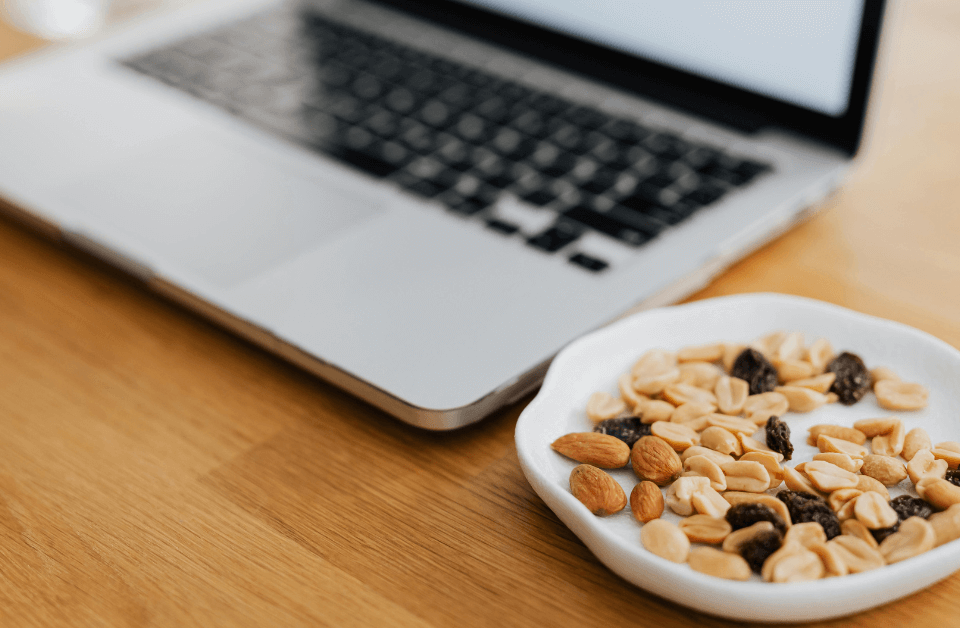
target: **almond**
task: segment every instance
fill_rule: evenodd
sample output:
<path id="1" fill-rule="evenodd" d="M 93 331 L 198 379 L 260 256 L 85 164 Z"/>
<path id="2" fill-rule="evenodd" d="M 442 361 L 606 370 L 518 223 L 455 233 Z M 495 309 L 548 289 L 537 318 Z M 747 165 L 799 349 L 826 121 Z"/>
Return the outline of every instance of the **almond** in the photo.
<path id="1" fill-rule="evenodd" d="M 622 488 L 609 474 L 594 466 L 587 464 L 581 464 L 573 469 L 570 475 L 570 485 L 571 493 L 595 515 L 604 516 L 618 512 L 626 506 L 627 500 L 625 493 Z"/>
<path id="2" fill-rule="evenodd" d="M 682 471 L 682 463 L 680 457 L 670 444 L 657 436 L 643 436 L 634 444 L 630 458 L 631 458 L 633 470 L 640 480 L 648 480 L 661 487 L 666 485 L 677 479 Z"/>
<path id="3" fill-rule="evenodd" d="M 614 469 L 624 467 L 630 459 L 631 452 L 629 447 L 622 441 L 610 435 L 593 432 L 585 432 L 581 433 L 573 433 L 560 437 L 551 444 L 551 448 L 555 451 L 578 462 L 606 469 Z"/>
<path id="4" fill-rule="evenodd" d="M 630 495 L 630 504 L 633 515 L 638 522 L 642 523 L 646 523 L 661 516 L 664 510 L 664 500 L 663 495 L 659 487 L 651 481 L 642 481 L 635 486 Z"/>

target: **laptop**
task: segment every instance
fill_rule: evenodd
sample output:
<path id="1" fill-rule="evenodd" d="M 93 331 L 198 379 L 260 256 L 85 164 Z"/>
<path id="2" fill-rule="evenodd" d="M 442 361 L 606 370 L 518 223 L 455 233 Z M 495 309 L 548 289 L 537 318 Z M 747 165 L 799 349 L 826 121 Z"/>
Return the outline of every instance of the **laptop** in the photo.
<path id="1" fill-rule="evenodd" d="M 7 65 L 0 71 L 0 189 L 5 211 L 66 244 L 100 257 L 156 291 L 409 423 L 433 430 L 461 428 L 523 397 L 538 386 L 553 355 L 568 342 L 631 311 L 672 303 L 700 288 L 724 268 L 801 220 L 839 185 L 860 144 L 883 11 L 883 2 L 843 0 L 828 3 L 723 1 L 391 0 L 212 0 L 145 18 L 80 45 L 53 49 Z"/>

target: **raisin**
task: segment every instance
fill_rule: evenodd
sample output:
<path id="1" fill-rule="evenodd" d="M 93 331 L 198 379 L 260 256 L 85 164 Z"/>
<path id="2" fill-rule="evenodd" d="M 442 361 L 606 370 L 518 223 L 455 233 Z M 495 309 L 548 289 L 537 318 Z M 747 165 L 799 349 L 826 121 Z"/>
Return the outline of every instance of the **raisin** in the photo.
<path id="1" fill-rule="evenodd" d="M 780 548 L 782 544 L 782 536 L 778 530 L 768 530 L 757 534 L 742 544 L 739 549 L 741 555 L 746 561 L 754 572 L 759 574 L 766 559 Z"/>
<path id="2" fill-rule="evenodd" d="M 793 523 L 801 523 L 814 521 L 821 524 L 829 540 L 840 534 L 840 524 L 839 520 L 826 501 L 819 497 L 803 493 L 786 490 L 781 492 L 776 495 L 787 507 Z"/>
<path id="3" fill-rule="evenodd" d="M 917 516 L 926 519 L 933 514 L 933 509 L 931 505 L 921 498 L 915 498 L 905 494 L 890 500 L 889 504 L 897 514 L 900 522 L 901 522 L 912 516 Z"/>
<path id="4" fill-rule="evenodd" d="M 844 352 L 832 360 L 827 366 L 826 370 L 835 374 L 836 378 L 829 391 L 837 394 L 839 402 L 845 405 L 852 405 L 861 399 L 870 388 L 870 375 L 862 359 L 852 353 Z"/>
<path id="5" fill-rule="evenodd" d="M 781 516 L 776 513 L 773 509 L 766 505 L 758 503 L 741 503 L 731 506 L 726 513 L 726 520 L 731 526 L 733 530 L 742 529 L 761 521 L 767 521 L 773 524 L 782 536 L 786 533 L 786 523 Z"/>
<path id="6" fill-rule="evenodd" d="M 945 479 L 957 486 L 960 486 L 960 469 L 956 470 L 949 470 L 946 472 Z"/>
<path id="7" fill-rule="evenodd" d="M 871 535 L 872 535 L 878 544 L 880 543 L 889 536 L 898 531 L 900 523 L 899 523 L 891 527 L 878 529 L 874 529 L 870 530 Z"/>
<path id="8" fill-rule="evenodd" d="M 749 348 L 741 352 L 734 362 L 731 372 L 731 376 L 739 378 L 748 382 L 750 395 L 773 391 L 778 384 L 778 374 L 776 368 L 758 351 Z"/>
<path id="9" fill-rule="evenodd" d="M 624 442 L 631 448 L 641 437 L 651 435 L 651 425 L 642 423 L 638 417 L 628 417 L 603 420 L 596 425 L 593 431 L 613 436 Z"/>
<path id="10" fill-rule="evenodd" d="M 782 454 L 785 460 L 791 460 L 794 449 L 790 440 L 790 429 L 788 425 L 777 416 L 771 416 L 766 423 L 766 443 L 769 448 Z"/>

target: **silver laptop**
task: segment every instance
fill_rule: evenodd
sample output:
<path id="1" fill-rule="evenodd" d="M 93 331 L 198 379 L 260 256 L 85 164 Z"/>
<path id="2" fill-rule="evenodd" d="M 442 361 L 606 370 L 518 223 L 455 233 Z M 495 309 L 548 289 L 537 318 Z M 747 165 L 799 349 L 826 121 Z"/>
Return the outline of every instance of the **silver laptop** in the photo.
<path id="1" fill-rule="evenodd" d="M 839 0 L 831 3 L 718 1 L 400 0 L 213 1 L 151 17 L 80 46 L 51 50 L 6 66 L 0 76 L 0 192 L 8 212 L 68 244 L 103 258 L 156 290 L 411 424 L 441 430 L 467 425 L 522 397 L 538 385 L 552 356 L 566 343 L 634 309 L 672 303 L 704 285 L 725 267 L 794 224 L 839 184 L 860 143 L 883 9 L 882 2 Z"/>

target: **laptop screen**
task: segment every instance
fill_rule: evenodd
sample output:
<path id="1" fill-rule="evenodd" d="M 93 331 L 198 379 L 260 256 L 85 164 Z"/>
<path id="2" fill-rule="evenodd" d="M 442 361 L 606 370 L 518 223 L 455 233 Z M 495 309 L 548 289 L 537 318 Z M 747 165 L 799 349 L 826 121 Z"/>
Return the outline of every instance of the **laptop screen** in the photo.
<path id="1" fill-rule="evenodd" d="M 672 0 L 666 3 L 661 0 L 590 0 L 464 0 L 472 4 L 557 31 L 635 55 L 837 118 L 847 112 L 865 0 Z"/>

